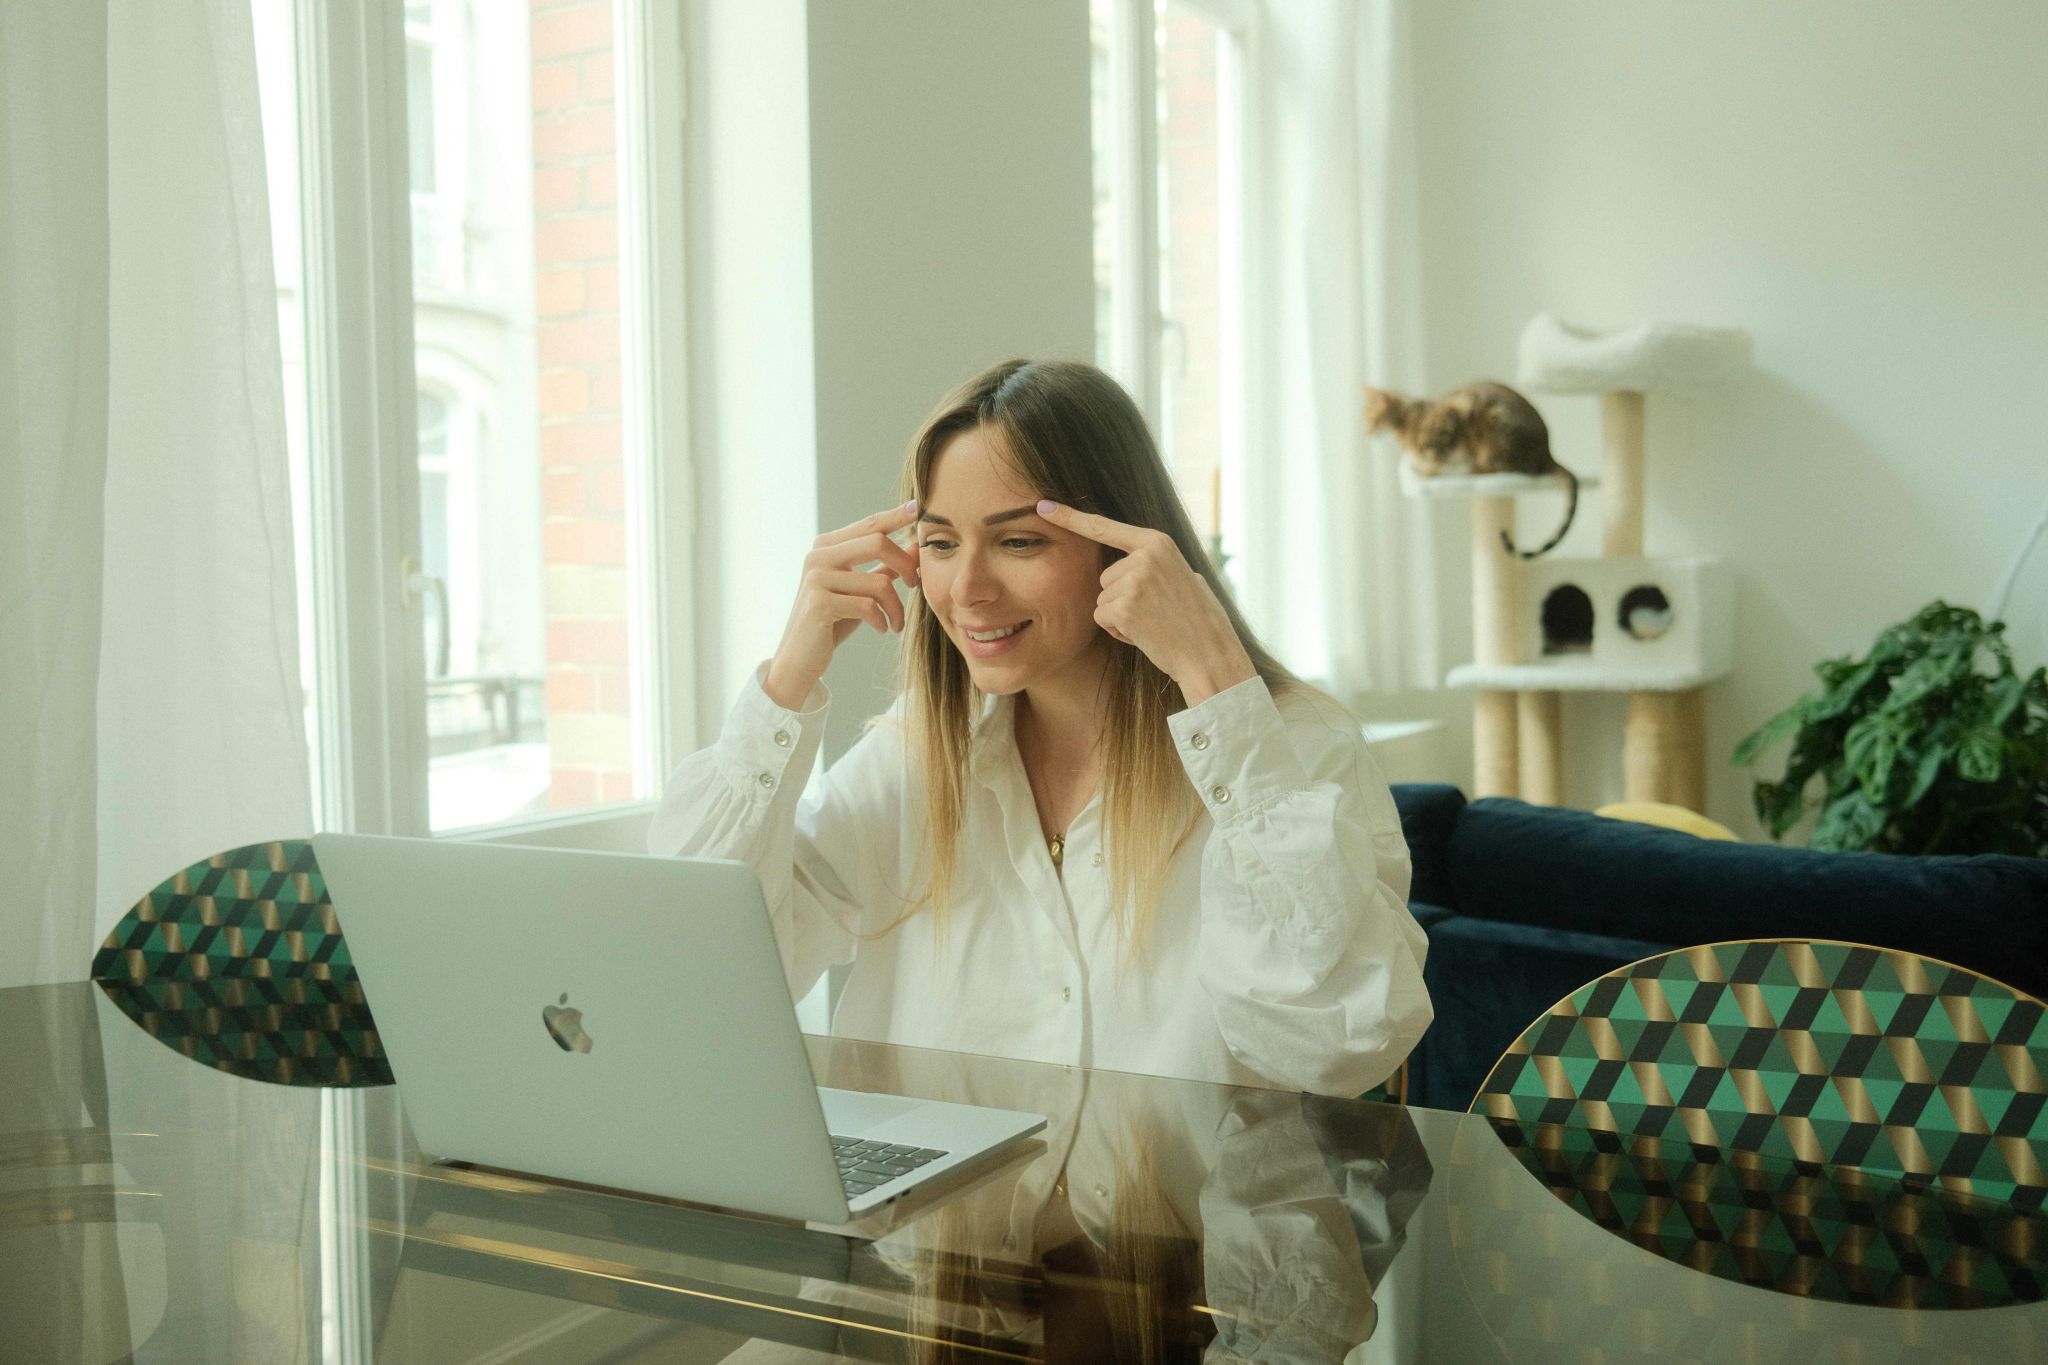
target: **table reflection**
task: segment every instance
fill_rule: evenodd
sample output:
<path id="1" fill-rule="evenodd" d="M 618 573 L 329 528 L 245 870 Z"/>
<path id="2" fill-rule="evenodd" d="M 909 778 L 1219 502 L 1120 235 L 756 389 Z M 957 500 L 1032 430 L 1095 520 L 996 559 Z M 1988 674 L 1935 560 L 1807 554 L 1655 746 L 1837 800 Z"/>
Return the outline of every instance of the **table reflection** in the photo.
<path id="1" fill-rule="evenodd" d="M 819 1038 L 807 1043 L 821 1083 L 1039 1111 L 1052 1119 L 1042 1135 L 949 1186 L 837 1229 L 765 1220 L 658 1199 L 422 1160 L 393 1086 L 370 1083 L 380 1062 L 366 1005 L 313 992 L 296 998 L 216 984 L 177 993 L 106 990 L 88 983 L 0 992 L 0 1360 L 51 1362 L 579 1360 L 1235 1360 L 1384 1362 L 1783 1361 L 2005 1361 L 2048 1357 L 2038 1217 L 1836 1172 L 1753 1168 L 1705 1152 L 1604 1149 L 1587 1135 L 1500 1127 L 1484 1118 Z"/>
<path id="2" fill-rule="evenodd" d="M 1635 1245 L 1698 1271 L 1793 1295 L 1899 1308 L 1962 1309 L 2037 1302 L 2048 1270 L 2048 1219 L 2037 1211 L 1845 1168 L 1813 1166 L 1658 1139 L 1492 1117 L 1488 1123 L 1521 1163 L 1567 1206 Z"/>

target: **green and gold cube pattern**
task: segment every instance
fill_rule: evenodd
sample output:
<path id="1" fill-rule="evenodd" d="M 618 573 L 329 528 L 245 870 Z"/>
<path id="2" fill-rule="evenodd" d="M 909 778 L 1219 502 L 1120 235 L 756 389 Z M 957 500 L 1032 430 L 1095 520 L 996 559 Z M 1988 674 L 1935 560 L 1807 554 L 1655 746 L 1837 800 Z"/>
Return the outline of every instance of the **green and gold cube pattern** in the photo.
<path id="1" fill-rule="evenodd" d="M 1686 948 L 1620 968 L 1573 993 L 1525 1031 L 1485 1081 L 1473 1108 L 1495 1118 L 1688 1143 L 1703 1152 L 1746 1152 L 1813 1168 L 1846 1167 L 2037 1210 L 2048 1193 L 2041 1162 L 2048 1131 L 2043 1003 L 1975 973 L 1906 952 L 1811 940 L 1762 940 Z"/>
<path id="2" fill-rule="evenodd" d="M 207 980 L 229 977 L 354 981 L 356 974 L 312 846 L 302 839 L 248 845 L 215 856 L 177 872 L 142 898 L 109 934 L 93 960 L 92 976 L 100 981 Z"/>

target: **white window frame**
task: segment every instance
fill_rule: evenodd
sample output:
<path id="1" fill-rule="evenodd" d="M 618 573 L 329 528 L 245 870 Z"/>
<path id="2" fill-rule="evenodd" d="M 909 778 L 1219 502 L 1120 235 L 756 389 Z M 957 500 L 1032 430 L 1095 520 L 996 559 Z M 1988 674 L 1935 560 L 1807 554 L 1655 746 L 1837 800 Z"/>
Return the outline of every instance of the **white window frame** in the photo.
<path id="1" fill-rule="evenodd" d="M 430 833 L 419 522 L 404 9 L 399 0 L 350 5 L 294 0 L 303 235 L 314 617 L 315 742 L 320 751 L 314 813 L 320 828 L 416 836 Z M 647 459 L 629 464 L 629 502 L 643 511 L 627 528 L 634 587 L 632 676 L 636 762 L 648 767 L 654 786 L 696 744 L 694 590 L 690 553 L 694 481 L 689 448 L 683 278 L 683 27 L 677 7 L 654 0 L 612 0 L 618 47 L 617 99 L 621 178 L 621 222 L 631 225 L 621 250 L 622 352 L 629 385 L 625 431 Z M 642 799 L 450 833 L 444 837 L 623 848 L 639 848 L 654 800 Z M 631 393 L 634 375 L 646 377 L 646 393 Z"/>
<path id="2" fill-rule="evenodd" d="M 1165 337 L 1175 324 L 1165 313 L 1160 287 L 1159 222 L 1161 207 L 1155 0 L 1100 0 L 1110 17 L 1109 156 L 1112 201 L 1119 207 L 1111 249 L 1111 326 L 1104 366 L 1132 392 L 1154 433 L 1166 433 Z M 1259 260 L 1260 149 L 1263 140 L 1258 82 L 1262 64 L 1262 14 L 1259 0 L 1172 0 L 1177 6 L 1203 14 L 1230 40 L 1218 70 L 1218 109 L 1235 109 L 1233 158 L 1226 158 L 1218 196 L 1225 211 L 1219 229 L 1225 276 L 1219 298 L 1220 331 L 1240 340 L 1221 355 L 1224 392 L 1219 414 L 1224 450 L 1248 451 L 1252 415 L 1259 410 L 1258 371 L 1247 353 L 1256 322 L 1252 304 L 1260 297 Z M 1235 558 L 1243 542 L 1243 461 L 1224 461 L 1221 536 L 1226 553 Z"/>

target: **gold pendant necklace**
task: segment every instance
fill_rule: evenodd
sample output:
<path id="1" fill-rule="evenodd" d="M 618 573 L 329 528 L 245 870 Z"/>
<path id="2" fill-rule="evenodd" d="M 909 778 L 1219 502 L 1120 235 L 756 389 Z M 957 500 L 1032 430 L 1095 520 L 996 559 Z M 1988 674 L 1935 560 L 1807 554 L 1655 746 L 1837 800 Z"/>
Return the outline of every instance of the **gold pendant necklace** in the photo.
<path id="1" fill-rule="evenodd" d="M 1049 844 L 1049 852 L 1052 863 L 1057 868 L 1062 866 L 1065 841 L 1063 832 L 1052 835 Z"/>

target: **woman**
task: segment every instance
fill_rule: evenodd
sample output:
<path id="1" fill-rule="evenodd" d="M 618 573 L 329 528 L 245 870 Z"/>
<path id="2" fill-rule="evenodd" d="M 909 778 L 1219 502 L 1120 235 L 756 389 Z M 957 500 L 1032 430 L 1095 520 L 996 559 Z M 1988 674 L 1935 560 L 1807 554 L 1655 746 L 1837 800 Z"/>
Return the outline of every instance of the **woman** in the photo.
<path id="1" fill-rule="evenodd" d="M 880 1041 L 1339 1095 L 1364 1092 L 1395 1070 L 1432 1017 L 1421 979 L 1425 937 L 1405 908 L 1410 863 L 1390 795 L 1347 712 L 1293 677 L 1258 645 L 1204 556 L 1137 408 L 1113 380 L 1086 364 L 1011 361 L 965 383 L 926 421 L 906 461 L 906 504 L 818 538 L 779 648 L 738 701 L 718 741 L 680 765 L 649 833 L 654 852 L 746 859 L 760 872 L 795 997 L 831 966 L 849 963 L 833 1031 Z M 830 698 L 821 681 L 833 652 L 862 623 L 904 635 L 902 695 L 805 797 Z"/>

